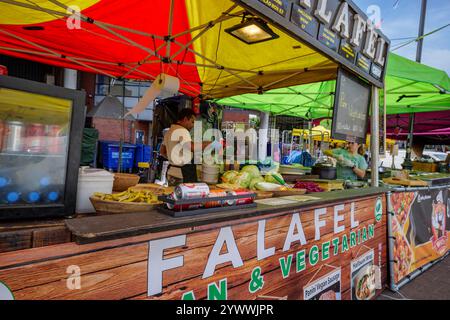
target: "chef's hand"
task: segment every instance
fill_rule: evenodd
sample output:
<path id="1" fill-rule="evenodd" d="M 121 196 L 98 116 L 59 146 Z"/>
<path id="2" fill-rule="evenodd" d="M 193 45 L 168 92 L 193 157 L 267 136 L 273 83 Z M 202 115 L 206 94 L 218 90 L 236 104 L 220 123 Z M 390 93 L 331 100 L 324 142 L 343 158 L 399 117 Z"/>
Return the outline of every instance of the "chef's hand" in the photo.
<path id="1" fill-rule="evenodd" d="M 355 165 L 351 160 L 347 159 L 342 159 L 344 160 L 340 161 L 340 164 L 345 167 L 348 167 L 353 168 Z"/>

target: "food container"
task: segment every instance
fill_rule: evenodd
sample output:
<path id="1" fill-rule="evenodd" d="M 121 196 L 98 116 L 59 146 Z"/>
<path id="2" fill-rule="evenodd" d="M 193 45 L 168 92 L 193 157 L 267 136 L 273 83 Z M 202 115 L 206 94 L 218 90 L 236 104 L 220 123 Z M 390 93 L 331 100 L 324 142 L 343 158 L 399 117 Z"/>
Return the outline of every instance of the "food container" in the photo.
<path id="1" fill-rule="evenodd" d="M 4 121 L 0 120 L 0 153 L 2 150 L 3 142 L 5 131 L 5 125 Z"/>
<path id="2" fill-rule="evenodd" d="M 114 179 L 114 175 L 105 170 L 101 169 L 94 169 L 87 167 L 82 167 L 79 171 L 77 194 L 76 209 L 76 213 L 92 213 L 96 211 L 94 207 L 90 198 L 95 192 L 99 192 L 108 194 L 112 193 Z"/>
<path id="3" fill-rule="evenodd" d="M 16 121 L 5 122 L 4 127 L 3 148 L 3 152 L 19 152 L 23 151 L 24 144 L 24 140 L 26 129 L 24 123 Z"/>
<path id="4" fill-rule="evenodd" d="M 46 132 L 45 125 L 36 123 L 26 125 L 26 131 L 25 135 L 26 135 L 25 141 L 26 141 L 24 148 L 27 152 L 32 153 L 42 153 L 46 152 L 47 142 Z"/>
<path id="5" fill-rule="evenodd" d="M 139 183 L 140 177 L 137 175 L 133 174 L 119 173 L 115 173 L 114 176 L 113 191 L 120 192 L 125 191 L 130 187 L 137 185 Z"/>
<path id="6" fill-rule="evenodd" d="M 134 203 L 130 202 L 126 203 L 108 200 L 102 200 L 99 198 L 91 195 L 90 200 L 93 206 L 97 212 L 117 213 L 138 212 L 147 212 L 155 208 L 157 205 L 153 204 L 141 203 Z"/>
<path id="7" fill-rule="evenodd" d="M 64 151 L 65 144 L 65 140 L 61 137 L 60 136 L 61 126 L 55 125 L 48 125 L 45 127 L 46 135 L 46 144 L 47 152 L 51 154 L 62 154 Z"/>
<path id="8" fill-rule="evenodd" d="M 212 166 L 204 164 L 202 166 L 202 181 L 209 184 L 217 184 L 219 179 L 220 167 L 216 165 L 212 165 Z"/>
<path id="9" fill-rule="evenodd" d="M 337 170 L 335 167 L 329 166 L 314 166 L 312 169 L 312 174 L 318 174 L 320 179 L 329 180 L 335 180 L 337 177 Z"/>
<path id="10" fill-rule="evenodd" d="M 200 198 L 204 198 L 208 196 L 210 192 L 210 190 L 207 184 L 203 183 L 188 183 L 184 184 L 181 184 L 175 188 L 174 194 L 175 198 L 175 200 L 180 200 Z"/>
<path id="11" fill-rule="evenodd" d="M 179 205 L 175 205 L 170 203 L 166 203 L 168 209 L 178 211 L 183 210 L 190 210 L 199 209 L 203 207 L 203 204 L 201 203 L 192 203 Z M 169 195 L 169 199 L 173 200 L 177 200 L 177 199 L 174 192 L 173 194 Z"/>

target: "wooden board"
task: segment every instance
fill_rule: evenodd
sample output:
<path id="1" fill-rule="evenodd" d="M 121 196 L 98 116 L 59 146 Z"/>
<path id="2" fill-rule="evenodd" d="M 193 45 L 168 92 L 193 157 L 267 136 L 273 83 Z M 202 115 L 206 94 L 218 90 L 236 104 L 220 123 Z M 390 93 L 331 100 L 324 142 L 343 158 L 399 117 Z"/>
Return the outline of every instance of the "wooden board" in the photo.
<path id="1" fill-rule="evenodd" d="M 284 191 L 274 191 L 273 194 L 274 197 L 281 197 L 295 195 L 301 195 L 306 194 L 307 190 L 305 189 L 296 189 L 292 188 Z"/>
<path id="2" fill-rule="evenodd" d="M 342 180 L 334 180 L 316 179 L 300 179 L 297 181 L 308 182 L 313 182 L 319 185 L 319 187 L 325 190 L 325 191 L 344 190 L 344 181 Z"/>
<path id="3" fill-rule="evenodd" d="M 424 181 L 420 180 L 410 180 L 402 179 L 386 178 L 382 180 L 384 183 L 394 185 L 408 186 L 410 187 L 417 186 L 421 187 L 421 186 L 425 187 L 428 186 L 428 183 Z"/>
<path id="4" fill-rule="evenodd" d="M 374 219 L 374 207 L 380 196 L 373 196 L 359 199 L 341 201 L 337 206 L 328 204 L 323 206 L 325 212 L 320 218 L 325 224 L 320 230 L 320 239 L 316 240 L 315 216 L 316 210 L 309 208 L 278 213 L 274 209 L 269 216 L 254 216 L 246 220 L 237 220 L 174 230 L 167 232 L 158 232 L 145 235 L 81 246 L 72 243 L 26 250 L 16 253 L 0 254 L 0 279 L 11 288 L 16 299 L 180 299 L 184 293 L 192 291 L 196 299 L 208 299 L 208 284 L 217 285 L 226 278 L 227 299 L 256 299 L 261 296 L 283 295 L 290 299 L 303 299 L 303 285 L 309 282 L 317 271 L 322 270 L 315 276 L 321 276 L 329 272 L 328 265 L 342 268 L 342 298 L 349 298 L 350 283 L 349 262 L 370 249 L 375 250 L 374 263 L 387 271 L 386 238 L 386 203 L 382 196 L 383 212 L 380 222 Z M 364 242 L 356 244 L 347 251 L 331 254 L 329 259 L 321 259 L 315 266 L 308 262 L 305 270 L 296 273 L 296 253 L 304 249 L 308 256 L 311 249 L 317 244 L 321 256 L 323 243 L 361 229 L 374 225 L 374 234 Z M 162 254 L 164 260 L 183 257 L 182 266 L 164 271 L 162 275 L 162 292 L 149 297 L 147 293 L 148 281 L 155 281 L 149 270 L 153 270 L 149 260 L 150 241 L 155 244 L 176 236 L 185 236 L 185 244 L 164 250 Z M 228 261 L 217 265 L 212 276 L 203 277 L 204 271 L 219 235 L 228 229 L 230 230 L 243 264 L 235 267 Z M 306 242 L 294 241 L 288 249 L 282 250 L 293 219 L 297 214 L 301 220 Z M 265 221 L 263 238 L 265 248 L 276 248 L 272 256 L 258 260 L 259 221 Z M 252 294 L 249 290 L 252 274 L 258 266 L 265 283 L 263 288 Z M 68 289 L 68 278 L 74 265 L 81 271 L 81 288 L 74 290 Z M 344 231 L 334 234 L 334 213 L 337 209 L 344 219 L 339 224 L 345 227 Z M 282 276 L 280 260 L 285 260 L 293 254 L 292 264 L 286 277 Z M 352 212 L 359 225 L 352 228 Z M 221 254 L 226 254 L 230 248 L 227 243 L 227 249 L 222 248 Z M 386 272 L 383 270 L 383 282 L 386 282 Z"/>

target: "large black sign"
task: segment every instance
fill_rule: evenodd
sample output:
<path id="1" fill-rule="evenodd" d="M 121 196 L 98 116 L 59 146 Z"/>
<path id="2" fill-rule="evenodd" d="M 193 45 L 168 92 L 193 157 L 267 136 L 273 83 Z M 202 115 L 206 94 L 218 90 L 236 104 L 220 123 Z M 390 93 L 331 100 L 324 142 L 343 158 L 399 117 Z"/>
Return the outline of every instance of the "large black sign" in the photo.
<path id="1" fill-rule="evenodd" d="M 350 0 L 233 0 L 241 5 L 254 14 L 262 17 L 278 28 L 328 56 L 369 81 L 371 83 L 379 87 L 383 87 L 390 41 L 381 31 L 377 29 L 364 13 Z"/>
<path id="2" fill-rule="evenodd" d="M 351 73 L 341 68 L 338 73 L 335 98 L 334 103 L 332 133 L 332 137 L 336 139 L 360 143 L 365 143 L 367 130 L 367 122 L 371 96 L 371 86 Z"/>

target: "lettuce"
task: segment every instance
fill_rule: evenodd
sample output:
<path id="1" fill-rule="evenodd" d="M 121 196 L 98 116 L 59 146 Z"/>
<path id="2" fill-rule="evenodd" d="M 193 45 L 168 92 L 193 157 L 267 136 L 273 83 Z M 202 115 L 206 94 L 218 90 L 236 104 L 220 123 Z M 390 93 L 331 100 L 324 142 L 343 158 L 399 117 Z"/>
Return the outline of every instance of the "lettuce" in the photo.
<path id="1" fill-rule="evenodd" d="M 250 184 L 252 177 L 249 173 L 245 172 L 242 172 L 238 174 L 232 183 L 238 185 L 243 188 L 248 188 Z"/>
<path id="2" fill-rule="evenodd" d="M 235 180 L 239 173 L 240 172 L 234 171 L 226 171 L 222 176 L 222 181 L 225 182 L 223 183 L 234 184 L 234 180 Z"/>
<path id="3" fill-rule="evenodd" d="M 255 165 L 245 165 L 241 170 L 241 172 L 246 172 L 250 174 L 252 178 L 256 178 L 261 176 L 259 168 Z"/>
<path id="4" fill-rule="evenodd" d="M 260 177 L 252 178 L 250 183 L 249 185 L 249 189 L 254 190 L 256 190 L 256 184 L 262 182 L 264 182 L 265 181 L 263 177 L 259 176 Z"/>

